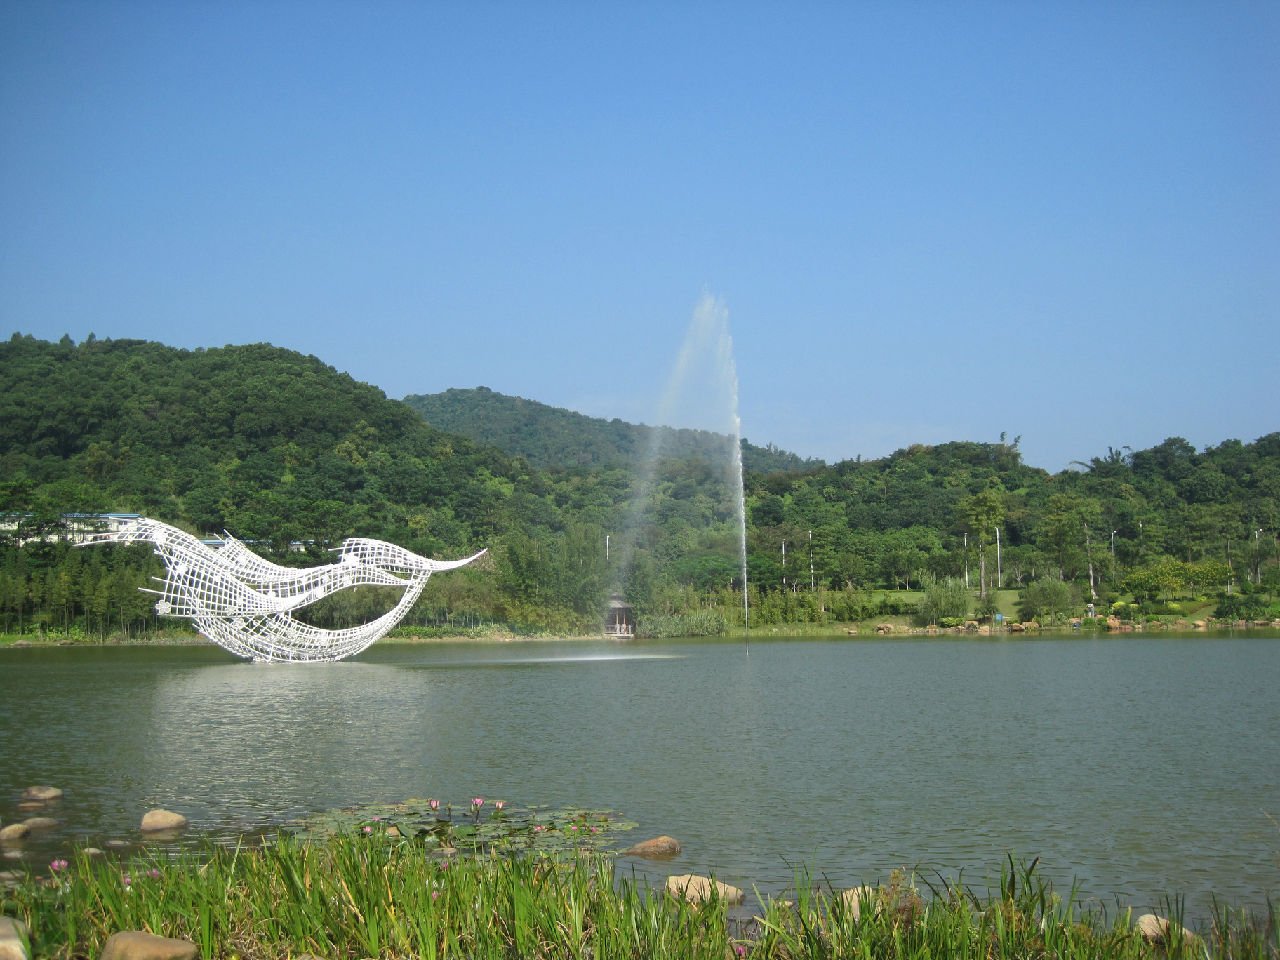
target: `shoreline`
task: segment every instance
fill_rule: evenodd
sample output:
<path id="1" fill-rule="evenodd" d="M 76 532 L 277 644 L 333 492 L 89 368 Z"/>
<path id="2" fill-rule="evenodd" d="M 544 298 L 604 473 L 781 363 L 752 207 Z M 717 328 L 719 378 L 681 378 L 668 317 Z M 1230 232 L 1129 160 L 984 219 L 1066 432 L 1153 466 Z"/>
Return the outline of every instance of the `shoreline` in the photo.
<path id="1" fill-rule="evenodd" d="M 851 624 L 779 624 L 755 628 L 748 634 L 739 629 L 717 636 L 664 637 L 662 641 L 698 640 L 716 642 L 782 641 L 793 639 L 843 640 L 912 639 L 923 637 L 981 639 L 1001 638 L 1023 640 L 1069 637 L 1118 637 L 1144 633 L 1213 636 L 1280 631 L 1280 621 L 1208 621 L 1188 622 L 1105 622 L 1026 627 L 1022 624 L 1009 624 L 993 629 L 988 625 L 960 627 L 917 626 L 890 622 Z M 470 642 L 475 644 L 588 642 L 608 640 L 617 643 L 652 642 L 652 638 L 619 638 L 601 634 L 547 634 L 523 635 L 504 630 L 436 635 L 386 636 L 375 644 L 407 646 Z M 197 636 L 167 636 L 101 639 L 53 634 L 41 636 L 0 634 L 0 649 L 64 648 L 218 646 L 213 641 Z"/>

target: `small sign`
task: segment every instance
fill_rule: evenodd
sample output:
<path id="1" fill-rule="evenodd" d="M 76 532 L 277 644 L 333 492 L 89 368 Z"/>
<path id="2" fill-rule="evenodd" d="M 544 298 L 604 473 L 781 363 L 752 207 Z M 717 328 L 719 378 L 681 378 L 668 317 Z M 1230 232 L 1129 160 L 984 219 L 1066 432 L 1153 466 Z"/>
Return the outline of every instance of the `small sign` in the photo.
<path id="1" fill-rule="evenodd" d="M 997 623 L 1002 622 L 1004 618 L 1002 613 L 996 612 L 994 618 Z"/>

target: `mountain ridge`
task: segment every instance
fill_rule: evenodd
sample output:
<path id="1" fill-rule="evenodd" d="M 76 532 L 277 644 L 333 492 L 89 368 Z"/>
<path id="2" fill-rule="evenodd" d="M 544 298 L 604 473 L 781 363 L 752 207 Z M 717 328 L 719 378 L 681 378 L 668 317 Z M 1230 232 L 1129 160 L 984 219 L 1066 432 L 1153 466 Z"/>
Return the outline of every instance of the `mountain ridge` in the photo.
<path id="1" fill-rule="evenodd" d="M 401 400 L 437 429 L 466 436 L 475 442 L 498 448 L 510 456 L 520 456 L 536 467 L 569 469 L 634 464 L 653 454 L 680 459 L 696 456 L 711 458 L 723 455 L 731 438 L 711 431 L 631 423 L 615 418 L 601 418 L 479 386 L 475 388 L 451 388 L 435 394 L 409 394 Z M 764 448 L 742 439 L 743 469 L 759 473 L 808 471 L 828 466 L 823 460 L 803 457 L 768 444 Z"/>

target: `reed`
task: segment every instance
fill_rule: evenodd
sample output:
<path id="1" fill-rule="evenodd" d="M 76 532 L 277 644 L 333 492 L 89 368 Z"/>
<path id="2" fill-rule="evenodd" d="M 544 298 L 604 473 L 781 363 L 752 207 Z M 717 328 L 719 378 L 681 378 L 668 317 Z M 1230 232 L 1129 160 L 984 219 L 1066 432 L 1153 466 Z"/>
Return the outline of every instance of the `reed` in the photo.
<path id="1" fill-rule="evenodd" d="M 309 953 L 328 958 L 636 958 L 816 960 L 826 958 L 1130 960 L 1192 958 L 1199 960 L 1280 960 L 1275 906 L 1262 917 L 1221 907 L 1194 937 L 1182 937 L 1177 903 L 1170 904 L 1171 938 L 1161 945 L 1142 940 L 1126 911 L 1109 918 L 1102 911 L 1083 909 L 1072 891 L 1062 898 L 1029 867 L 1008 862 L 997 889 L 978 894 L 958 881 L 928 883 L 898 872 L 880 887 L 864 889 L 856 905 L 802 873 L 787 898 L 762 898 L 757 916 L 737 915 L 716 899 L 696 906 L 665 896 L 618 869 L 612 856 L 588 849 L 563 858 L 527 851 L 445 856 L 419 842 L 358 834 L 338 834 L 318 839 L 286 835 L 261 848 L 222 848 L 120 861 L 78 854 L 49 873 L 33 874 L 3 894 L 3 911 L 28 923 L 33 957 L 96 958 L 113 931 L 133 929 L 194 941 L 202 957 L 287 958 Z"/>

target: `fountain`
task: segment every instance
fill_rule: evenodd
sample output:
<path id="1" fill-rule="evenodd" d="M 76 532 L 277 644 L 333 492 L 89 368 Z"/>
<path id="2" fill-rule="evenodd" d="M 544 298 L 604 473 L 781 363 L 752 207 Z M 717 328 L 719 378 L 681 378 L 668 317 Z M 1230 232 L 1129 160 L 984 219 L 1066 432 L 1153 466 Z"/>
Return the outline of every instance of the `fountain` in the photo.
<path id="1" fill-rule="evenodd" d="M 738 413 L 738 383 L 726 308 L 720 299 L 704 293 L 696 306 L 686 335 L 660 399 L 655 424 L 671 424 L 677 409 L 690 409 L 696 388 L 702 388 L 698 401 L 726 418 L 717 430 L 728 436 L 727 481 L 734 493 L 741 568 L 744 627 L 749 638 L 749 616 L 747 586 L 746 523 L 740 421 Z M 620 586 L 628 579 L 644 507 L 650 497 L 664 432 L 656 427 L 651 434 L 648 448 L 640 465 L 637 483 L 620 543 L 617 581 Z"/>

